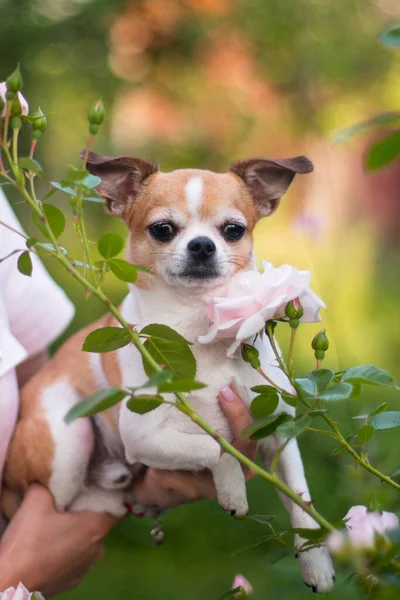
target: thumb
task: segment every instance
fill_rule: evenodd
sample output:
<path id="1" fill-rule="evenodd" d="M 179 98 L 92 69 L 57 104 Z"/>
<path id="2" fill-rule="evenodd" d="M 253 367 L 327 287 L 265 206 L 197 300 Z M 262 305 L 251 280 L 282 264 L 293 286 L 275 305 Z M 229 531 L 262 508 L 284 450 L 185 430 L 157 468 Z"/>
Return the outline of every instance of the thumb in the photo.
<path id="1" fill-rule="evenodd" d="M 37 483 L 35 483 L 30 485 L 24 497 L 23 504 L 20 506 L 29 507 L 37 511 L 47 512 L 55 510 L 54 501 L 52 494 L 44 487 Z"/>

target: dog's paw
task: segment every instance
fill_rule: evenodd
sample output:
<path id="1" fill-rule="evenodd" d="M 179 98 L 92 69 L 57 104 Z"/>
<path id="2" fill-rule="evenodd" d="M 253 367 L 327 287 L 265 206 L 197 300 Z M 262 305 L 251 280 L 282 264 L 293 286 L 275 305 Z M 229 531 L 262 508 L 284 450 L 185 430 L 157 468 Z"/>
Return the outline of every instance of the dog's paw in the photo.
<path id="1" fill-rule="evenodd" d="M 311 548 L 310 550 L 299 552 L 298 557 L 300 565 L 302 578 L 305 585 L 311 588 L 314 593 L 322 593 L 330 591 L 332 589 L 335 579 L 335 574 L 331 558 L 326 548 L 324 546 Z"/>
<path id="2" fill-rule="evenodd" d="M 218 465 L 213 470 L 213 474 L 217 495 L 218 502 L 222 508 L 233 516 L 240 517 L 246 515 L 248 511 L 248 507 L 245 480 L 243 472 L 240 463 L 231 455 L 224 453 L 220 458 Z"/>
<path id="3" fill-rule="evenodd" d="M 107 513 L 113 516 L 120 518 L 126 515 L 128 511 L 125 503 L 124 502 L 124 497 L 122 493 L 108 491 L 92 486 L 90 486 L 80 493 L 69 508 L 70 512 L 75 512 L 88 510 L 101 513 Z"/>

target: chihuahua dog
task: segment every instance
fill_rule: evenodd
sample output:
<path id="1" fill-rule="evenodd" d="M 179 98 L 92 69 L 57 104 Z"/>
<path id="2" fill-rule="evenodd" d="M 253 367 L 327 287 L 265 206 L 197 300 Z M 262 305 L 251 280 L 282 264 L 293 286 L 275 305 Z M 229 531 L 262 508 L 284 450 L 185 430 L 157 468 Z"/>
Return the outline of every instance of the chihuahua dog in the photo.
<path id="1" fill-rule="evenodd" d="M 217 401 L 219 391 L 233 381 L 237 391 L 248 407 L 252 401 L 250 387 L 265 382 L 257 372 L 241 359 L 227 357 L 228 340 L 222 340 L 203 346 L 196 340 L 208 330 L 207 304 L 238 272 L 255 269 L 252 234 L 257 220 L 274 212 L 296 174 L 312 172 L 312 163 L 305 156 L 275 160 L 263 158 L 238 161 L 224 174 L 203 170 L 185 169 L 163 174 L 154 164 L 138 158 L 104 156 L 91 152 L 87 164 L 88 171 L 102 179 L 98 189 L 110 214 L 121 216 L 130 230 L 127 260 L 150 268 L 152 274 L 142 273 L 122 304 L 121 312 L 127 322 L 139 327 L 154 323 L 167 324 L 193 343 L 191 347 L 197 362 L 197 379 L 207 383 L 207 387 L 189 394 L 189 400 L 198 413 L 224 437 L 231 442 L 232 434 Z M 49 488 L 59 509 L 76 510 L 89 509 L 121 516 L 125 513 L 137 464 L 163 469 L 212 470 L 219 503 L 226 510 L 239 516 L 248 511 L 244 476 L 240 464 L 231 455 L 221 452 L 219 444 L 169 402 L 144 415 L 129 412 L 126 403 L 90 418 L 80 419 L 67 426 L 64 421 L 66 413 L 85 396 L 110 385 L 138 387 L 147 380 L 138 350 L 132 344 L 108 354 L 80 353 L 82 343 L 89 332 L 100 327 L 118 324 L 110 314 L 70 338 L 54 357 L 22 390 L 19 421 L 9 451 L 5 474 L 6 486 L 22 494 L 30 482 L 37 481 Z M 302 550 L 303 540 L 297 535 L 295 540 L 304 582 L 316 592 L 325 592 L 333 586 L 334 575 L 331 560 L 324 546 Z M 278 472 L 280 478 L 306 501 L 311 501 L 297 442 L 293 438 L 280 453 Z M 256 341 L 264 371 L 280 386 L 290 390 L 289 382 L 278 368 L 268 340 Z M 293 528 L 317 528 L 315 521 L 295 503 L 283 495 L 282 500 L 289 513 Z M 272 435 L 258 443 L 263 464 L 267 471 L 282 442 L 277 435 Z M 281 401 L 276 411 L 293 411 Z"/>

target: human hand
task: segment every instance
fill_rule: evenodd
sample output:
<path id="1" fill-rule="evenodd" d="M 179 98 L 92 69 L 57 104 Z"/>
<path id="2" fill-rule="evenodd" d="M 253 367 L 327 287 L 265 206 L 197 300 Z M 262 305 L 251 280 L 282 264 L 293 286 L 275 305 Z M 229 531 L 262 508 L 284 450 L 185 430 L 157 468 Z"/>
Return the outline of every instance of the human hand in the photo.
<path id="1" fill-rule="evenodd" d="M 143 479 L 134 488 L 135 501 L 140 504 L 157 506 L 161 508 L 169 508 L 204 498 L 216 499 L 216 491 L 212 475 L 210 471 L 195 472 L 148 469 Z M 241 433 L 252 421 L 250 413 L 240 398 L 230 387 L 226 387 L 221 392 L 218 397 L 222 409 L 229 423 L 233 436 L 232 445 L 251 460 L 255 459 L 257 451 L 257 443 L 246 437 L 241 437 Z M 253 476 L 248 469 L 244 469 L 246 480 Z"/>
<path id="2" fill-rule="evenodd" d="M 29 590 L 39 590 L 47 598 L 78 585 L 93 563 L 103 555 L 103 538 L 117 521 L 107 515 L 87 511 L 74 513 L 60 513 L 55 510 L 51 493 L 35 483 L 28 490 L 20 507 L 12 519 L 0 543 L 0 591 L 22 582 Z"/>

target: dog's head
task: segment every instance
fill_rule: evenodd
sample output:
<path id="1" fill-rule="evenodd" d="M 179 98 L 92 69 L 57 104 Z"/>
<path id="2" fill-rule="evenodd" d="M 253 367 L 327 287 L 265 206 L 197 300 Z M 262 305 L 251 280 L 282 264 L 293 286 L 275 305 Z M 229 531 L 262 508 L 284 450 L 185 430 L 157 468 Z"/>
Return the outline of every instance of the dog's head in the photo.
<path id="1" fill-rule="evenodd" d="M 233 164 L 228 172 L 220 174 L 204 170 L 186 169 L 165 173 L 160 172 L 157 166 L 140 158 L 122 157 L 109 157 L 90 152 L 87 164 L 88 170 L 102 180 L 97 190 L 105 201 L 106 208 L 111 214 L 118 215 L 126 222 L 131 232 L 129 258 L 134 263 L 146 266 L 170 284 L 185 286 L 201 286 L 220 285 L 239 271 L 249 269 L 252 263 L 252 232 L 257 221 L 262 217 L 272 214 L 297 173 L 304 174 L 314 170 L 311 161 L 305 156 L 276 160 L 261 158 L 240 161 Z"/>

